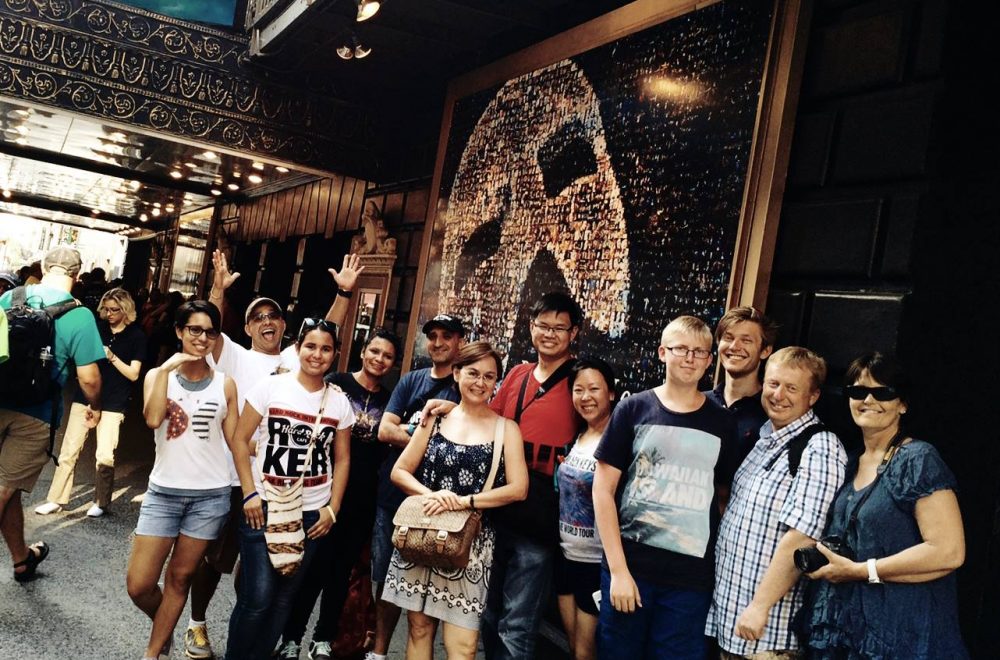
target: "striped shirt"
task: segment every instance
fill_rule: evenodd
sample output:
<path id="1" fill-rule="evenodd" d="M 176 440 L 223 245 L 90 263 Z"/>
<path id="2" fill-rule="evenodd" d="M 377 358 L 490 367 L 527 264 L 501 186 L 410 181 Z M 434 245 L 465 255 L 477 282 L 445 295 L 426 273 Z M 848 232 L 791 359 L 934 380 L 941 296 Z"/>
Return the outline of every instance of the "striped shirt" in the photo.
<path id="1" fill-rule="evenodd" d="M 776 432 L 769 420 L 760 430 L 760 438 L 736 473 L 728 506 L 720 524 L 716 553 L 716 574 L 714 594 L 706 625 L 706 634 L 717 638 L 722 649 L 735 655 L 748 656 L 766 651 L 798 649 L 799 645 L 791 627 L 793 617 L 802 605 L 804 577 L 771 608 L 762 637 L 756 641 L 743 640 L 734 634 L 736 621 L 750 603 L 782 537 L 790 528 L 816 539 L 820 538 L 826 523 L 828 510 L 839 487 L 845 478 L 846 454 L 838 438 L 828 430 L 818 433 L 811 438 L 802 455 L 801 463 L 795 476 L 791 475 L 787 459 L 789 441 L 810 425 L 818 423 L 816 415 L 811 411 Z"/>

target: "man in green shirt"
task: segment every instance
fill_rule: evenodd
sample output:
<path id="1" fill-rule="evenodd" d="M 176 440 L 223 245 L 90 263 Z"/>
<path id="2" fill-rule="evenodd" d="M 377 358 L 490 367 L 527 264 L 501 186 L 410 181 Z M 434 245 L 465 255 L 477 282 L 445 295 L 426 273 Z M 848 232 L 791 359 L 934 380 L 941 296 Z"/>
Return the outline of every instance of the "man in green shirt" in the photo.
<path id="1" fill-rule="evenodd" d="M 24 524 L 21 492 L 31 492 L 46 462 L 53 401 L 46 401 L 32 406 L 14 407 L 0 401 L 0 530 L 12 556 L 15 581 L 25 582 L 35 577 L 35 568 L 48 554 L 49 548 L 43 541 L 27 546 L 24 537 Z M 87 426 L 96 427 L 101 415 L 100 397 L 101 383 L 98 360 L 106 358 L 102 343 L 92 312 L 81 306 L 64 314 L 55 321 L 54 368 L 61 386 L 67 379 L 67 364 L 71 360 L 75 363 L 80 387 L 88 402 Z M 70 247 L 57 247 L 46 254 L 42 262 L 43 276 L 39 284 L 27 286 L 27 303 L 33 307 L 41 307 L 67 301 L 81 266 L 80 254 Z M 12 295 L 8 292 L 0 296 L 0 309 L 9 309 Z M 59 399 L 55 423 L 59 424 L 62 405 Z"/>

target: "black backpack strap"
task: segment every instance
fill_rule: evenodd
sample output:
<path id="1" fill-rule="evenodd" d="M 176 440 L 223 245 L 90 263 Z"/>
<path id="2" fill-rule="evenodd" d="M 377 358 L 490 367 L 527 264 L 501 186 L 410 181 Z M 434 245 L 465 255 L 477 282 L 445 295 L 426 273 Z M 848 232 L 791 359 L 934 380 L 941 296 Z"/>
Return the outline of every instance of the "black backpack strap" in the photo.
<path id="1" fill-rule="evenodd" d="M 10 308 L 25 306 L 26 305 L 27 299 L 26 287 L 22 285 L 11 290 Z"/>
<path id="2" fill-rule="evenodd" d="M 815 435 L 828 429 L 821 423 L 816 423 L 806 427 L 797 435 L 792 438 L 786 443 L 787 457 L 790 474 L 794 477 L 797 473 L 805 447 Z M 781 456 L 782 452 L 778 452 L 765 464 L 764 469 L 769 471 Z"/>
<path id="3" fill-rule="evenodd" d="M 532 399 L 525 405 L 524 400 L 528 381 L 532 374 L 532 370 L 527 371 L 520 387 L 518 397 L 516 404 L 514 420 L 519 425 L 523 413 L 525 409 L 542 396 L 568 377 L 570 372 L 577 362 L 576 358 L 569 358 L 562 364 L 542 383 L 536 391 Z"/>

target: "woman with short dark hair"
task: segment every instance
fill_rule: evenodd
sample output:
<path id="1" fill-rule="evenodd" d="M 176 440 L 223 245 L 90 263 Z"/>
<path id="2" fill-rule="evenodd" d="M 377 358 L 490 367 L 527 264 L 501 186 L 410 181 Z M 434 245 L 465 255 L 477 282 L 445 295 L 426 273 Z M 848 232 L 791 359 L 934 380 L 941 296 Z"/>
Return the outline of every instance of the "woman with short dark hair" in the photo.
<path id="1" fill-rule="evenodd" d="M 958 624 L 955 570 L 964 563 L 964 532 L 957 499 L 955 478 L 931 444 L 911 438 L 900 423 L 908 408 L 905 378 L 896 363 L 878 352 L 855 359 L 848 369 L 845 388 L 853 420 L 862 430 L 865 450 L 848 465 L 847 479 L 834 500 L 824 539 L 817 545 L 823 565 L 807 575 L 820 583 L 807 618 L 811 657 L 835 660 L 968 658 Z M 827 546 L 837 543 L 841 546 L 835 551 Z"/>
<path id="2" fill-rule="evenodd" d="M 219 335 L 220 315 L 215 306 L 202 300 L 181 304 L 176 313 L 174 327 L 182 349 L 148 372 L 144 384 L 144 418 L 154 433 L 157 454 L 140 510 L 127 575 L 127 590 L 134 603 L 154 621 L 143 658 L 153 659 L 164 653 L 169 654 L 172 633 L 186 601 L 192 575 L 204 556 L 209 542 L 217 537 L 228 515 L 230 496 L 230 461 L 226 449 L 228 445 L 244 488 L 253 489 L 247 448 L 236 443 L 237 403 L 236 387 L 232 379 L 213 369 L 205 361 Z M 166 562 L 163 590 L 157 585 Z"/>

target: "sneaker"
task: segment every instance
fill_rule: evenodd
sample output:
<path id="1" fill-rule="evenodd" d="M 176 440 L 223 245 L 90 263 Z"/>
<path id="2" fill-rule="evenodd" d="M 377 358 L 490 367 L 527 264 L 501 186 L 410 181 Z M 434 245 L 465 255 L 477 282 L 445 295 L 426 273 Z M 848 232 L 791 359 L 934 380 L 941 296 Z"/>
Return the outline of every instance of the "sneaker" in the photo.
<path id="1" fill-rule="evenodd" d="M 332 660 L 332 649 L 330 644 L 325 641 L 311 641 L 308 656 L 309 660 Z"/>
<path id="2" fill-rule="evenodd" d="M 209 640 L 206 626 L 193 626 L 186 630 L 184 638 L 185 656 L 194 659 L 212 659 L 214 655 Z"/>
<path id="3" fill-rule="evenodd" d="M 298 642 L 290 640 L 284 642 L 279 648 L 275 657 L 281 660 L 298 660 L 300 656 L 300 652 L 301 648 Z"/>
<path id="4" fill-rule="evenodd" d="M 105 512 L 102 508 L 95 504 L 90 507 L 86 513 L 87 517 L 96 518 L 103 516 Z"/>
<path id="5" fill-rule="evenodd" d="M 47 515 L 61 511 L 62 509 L 61 505 L 54 502 L 47 502 L 35 508 L 35 513 L 39 515 Z"/>

